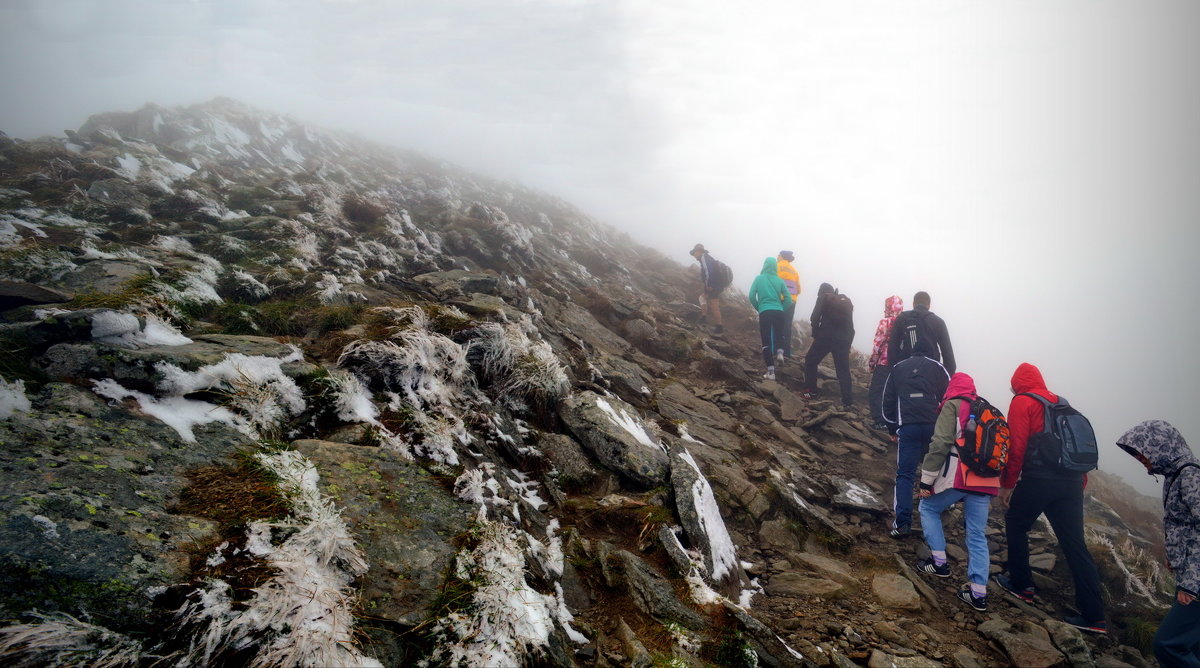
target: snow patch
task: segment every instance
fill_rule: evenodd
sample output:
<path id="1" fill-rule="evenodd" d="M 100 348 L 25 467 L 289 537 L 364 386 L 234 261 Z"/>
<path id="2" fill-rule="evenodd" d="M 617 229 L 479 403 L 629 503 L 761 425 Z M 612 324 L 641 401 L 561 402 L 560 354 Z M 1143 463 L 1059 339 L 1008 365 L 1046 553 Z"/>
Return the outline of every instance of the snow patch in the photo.
<path id="1" fill-rule="evenodd" d="M 19 379 L 11 382 L 0 377 L 0 420 L 8 419 L 16 412 L 28 413 L 32 411 L 32 405 L 25 393 L 24 381 Z"/>
<path id="2" fill-rule="evenodd" d="M 660 449 L 665 451 L 667 449 L 662 444 L 655 441 L 650 435 L 643 424 L 636 418 L 631 416 L 622 408 L 615 409 L 604 398 L 598 397 L 595 404 L 606 414 L 613 423 L 622 428 L 636 439 L 640 443 L 647 447 Z"/>

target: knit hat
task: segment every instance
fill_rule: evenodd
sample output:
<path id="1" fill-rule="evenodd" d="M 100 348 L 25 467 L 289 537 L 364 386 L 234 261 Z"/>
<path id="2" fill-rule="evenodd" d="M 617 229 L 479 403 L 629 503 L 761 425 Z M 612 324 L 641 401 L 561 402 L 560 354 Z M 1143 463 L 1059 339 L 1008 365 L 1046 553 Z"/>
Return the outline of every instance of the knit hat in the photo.
<path id="1" fill-rule="evenodd" d="M 789 250 L 782 250 L 778 253 L 778 257 L 786 261 L 790 262 L 794 260 L 794 253 Z"/>

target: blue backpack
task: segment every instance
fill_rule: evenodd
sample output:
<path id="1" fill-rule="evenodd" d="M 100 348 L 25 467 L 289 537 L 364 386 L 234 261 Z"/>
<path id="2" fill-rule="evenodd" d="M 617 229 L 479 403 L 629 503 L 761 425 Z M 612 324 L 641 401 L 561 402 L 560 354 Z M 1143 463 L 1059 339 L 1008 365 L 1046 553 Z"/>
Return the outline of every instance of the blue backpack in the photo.
<path id="1" fill-rule="evenodd" d="M 1059 396 L 1058 402 L 1054 403 L 1036 394 L 1030 393 L 1020 393 L 1038 400 L 1044 407 L 1044 424 L 1043 431 L 1030 437 L 1026 458 L 1049 470 L 1064 473 L 1086 473 L 1097 468 L 1098 460 L 1098 443 L 1093 429 L 1087 418 L 1073 408 L 1065 398 Z"/>

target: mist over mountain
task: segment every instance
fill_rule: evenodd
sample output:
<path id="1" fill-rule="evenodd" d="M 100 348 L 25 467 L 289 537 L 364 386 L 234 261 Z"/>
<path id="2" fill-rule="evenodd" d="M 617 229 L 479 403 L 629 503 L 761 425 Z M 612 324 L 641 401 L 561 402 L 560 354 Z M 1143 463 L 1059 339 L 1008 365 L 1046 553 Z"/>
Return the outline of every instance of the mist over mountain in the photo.
<path id="1" fill-rule="evenodd" d="M 1155 504 L 1108 474 L 1093 474 L 1086 511 L 1088 541 L 1103 575 L 1113 636 L 1094 640 L 1055 620 L 1070 607 L 1071 578 L 1047 526 L 1032 533 L 1040 608 L 995 597 L 987 616 L 961 606 L 950 587 L 910 569 L 924 547 L 886 536 L 894 464 L 892 443 L 860 412 L 841 410 L 829 368 L 817 399 L 802 401 L 797 362 L 764 381 L 751 308 L 739 295 L 727 301 L 727 332 L 712 336 L 701 326 L 696 273 L 553 196 L 349 135 L 325 131 L 225 98 L 191 106 L 98 114 L 65 136 L 26 140 L 0 135 L 0 584 L 0 658 L 15 665 L 413 665 L 425 665 L 1139 666 L 1173 584 L 1161 568 L 1162 538 Z M 1003 513 L 994 506 L 987 528 L 994 572 L 1005 562 Z M 961 513 L 946 515 L 952 569 L 965 569 Z M 855 396 L 865 397 L 866 372 L 856 367 Z"/>

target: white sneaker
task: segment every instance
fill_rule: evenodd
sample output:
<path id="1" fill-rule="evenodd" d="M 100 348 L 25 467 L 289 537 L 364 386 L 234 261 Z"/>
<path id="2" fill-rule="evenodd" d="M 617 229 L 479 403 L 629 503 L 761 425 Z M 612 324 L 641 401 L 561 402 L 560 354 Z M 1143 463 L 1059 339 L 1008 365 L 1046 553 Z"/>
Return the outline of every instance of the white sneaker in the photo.
<path id="1" fill-rule="evenodd" d="M 782 364 L 785 362 L 785 358 L 784 353 L 782 349 L 777 349 L 775 356 L 776 361 L 780 364 Z"/>
<path id="2" fill-rule="evenodd" d="M 776 378 L 775 374 L 774 367 L 768 367 L 767 372 L 763 375 L 764 379 L 774 381 Z"/>

